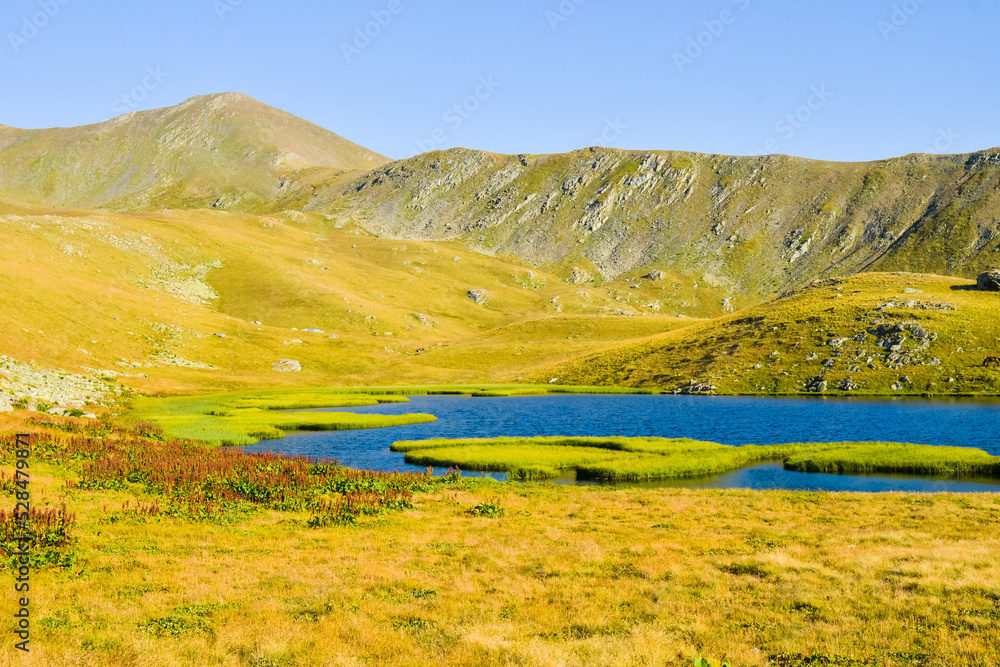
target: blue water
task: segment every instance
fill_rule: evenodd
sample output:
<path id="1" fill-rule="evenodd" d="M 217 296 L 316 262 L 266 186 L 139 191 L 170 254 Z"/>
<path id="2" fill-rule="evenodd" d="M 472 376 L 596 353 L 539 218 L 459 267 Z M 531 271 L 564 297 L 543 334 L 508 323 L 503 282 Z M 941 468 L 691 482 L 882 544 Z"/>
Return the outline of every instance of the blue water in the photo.
<path id="1" fill-rule="evenodd" d="M 408 403 L 331 410 L 380 414 L 430 413 L 438 417 L 438 422 L 381 429 L 293 434 L 280 441 L 267 441 L 245 449 L 252 452 L 272 452 L 338 459 L 342 465 L 363 469 L 408 471 L 425 469 L 404 463 L 403 454 L 388 451 L 394 441 L 440 438 L 519 436 L 637 436 L 684 437 L 732 445 L 804 442 L 876 441 L 976 447 L 1000 456 L 1000 402 L 711 397 L 662 395 L 573 395 L 499 398 L 475 398 L 460 396 L 416 396 Z M 778 464 L 766 464 L 714 477 L 654 483 L 658 486 L 701 488 L 735 488 L 852 491 L 1000 491 L 1000 481 L 833 475 L 787 472 Z M 488 473 L 484 475 L 503 480 L 505 475 Z M 570 476 L 558 481 L 574 483 Z"/>

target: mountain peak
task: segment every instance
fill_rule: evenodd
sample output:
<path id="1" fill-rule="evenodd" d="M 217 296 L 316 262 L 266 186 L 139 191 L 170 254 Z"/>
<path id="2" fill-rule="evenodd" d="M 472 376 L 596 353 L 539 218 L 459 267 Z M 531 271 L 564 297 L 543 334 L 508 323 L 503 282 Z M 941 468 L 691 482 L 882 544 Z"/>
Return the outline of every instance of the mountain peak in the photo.
<path id="1" fill-rule="evenodd" d="M 4 140 L 0 145 L 0 189 L 21 199 L 59 206 L 129 208 L 206 206 L 223 199 L 235 208 L 250 209 L 273 201 L 295 172 L 318 169 L 328 172 L 366 171 L 385 164 L 390 160 L 325 129 L 238 92 L 195 96 L 173 107 L 127 113 L 98 125 L 42 130 L 4 129 Z"/>

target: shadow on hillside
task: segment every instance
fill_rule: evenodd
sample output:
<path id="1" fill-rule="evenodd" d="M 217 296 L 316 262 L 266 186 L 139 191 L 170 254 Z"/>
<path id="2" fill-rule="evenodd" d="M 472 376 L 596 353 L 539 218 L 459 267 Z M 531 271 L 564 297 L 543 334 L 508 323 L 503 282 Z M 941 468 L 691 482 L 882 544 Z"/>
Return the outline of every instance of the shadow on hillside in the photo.
<path id="1" fill-rule="evenodd" d="M 954 291 L 980 291 L 977 284 L 971 284 L 969 285 L 959 285 L 951 286 L 950 289 Z M 987 291 L 986 289 L 982 291 Z"/>

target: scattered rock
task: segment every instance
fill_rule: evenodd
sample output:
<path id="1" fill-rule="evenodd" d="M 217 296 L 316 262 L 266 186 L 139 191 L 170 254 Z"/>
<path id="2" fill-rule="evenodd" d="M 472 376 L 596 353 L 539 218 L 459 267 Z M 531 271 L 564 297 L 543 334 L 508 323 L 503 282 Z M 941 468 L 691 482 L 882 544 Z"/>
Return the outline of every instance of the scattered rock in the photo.
<path id="1" fill-rule="evenodd" d="M 303 341 L 298 339 L 293 339 L 289 340 L 284 340 L 283 343 L 285 345 L 299 345 L 303 344 Z"/>
<path id="2" fill-rule="evenodd" d="M 835 338 L 828 340 L 826 344 L 830 347 L 837 348 L 841 347 L 845 343 L 852 339 L 849 338 Z"/>
<path id="3" fill-rule="evenodd" d="M 906 376 L 903 376 L 899 378 L 899 382 L 902 384 L 911 384 L 912 382 L 910 378 Z"/>
<path id="4" fill-rule="evenodd" d="M 117 372 L 84 368 L 98 378 L 71 373 L 59 369 L 47 368 L 31 363 L 24 363 L 0 354 L 0 412 L 8 412 L 4 405 L 13 406 L 23 398 L 33 411 L 36 403 L 42 402 L 50 406 L 68 406 L 75 409 L 88 404 L 103 404 L 109 402 L 112 396 L 122 394 L 126 389 L 100 378 L 123 375 Z"/>
<path id="5" fill-rule="evenodd" d="M 807 356 L 804 360 L 807 361 L 813 361 L 819 358 L 818 354 L 814 352 Z"/>
<path id="6" fill-rule="evenodd" d="M 642 277 L 645 279 L 656 281 L 662 280 L 667 276 L 663 271 L 655 270 Z"/>
<path id="7" fill-rule="evenodd" d="M 85 412 L 81 417 L 85 419 L 87 419 L 96 420 L 97 418 L 96 414 L 87 412 Z"/>
<path id="8" fill-rule="evenodd" d="M 573 267 L 573 272 L 570 278 L 568 279 L 570 283 L 578 284 L 587 282 L 590 278 L 588 273 L 586 271 L 582 270 L 577 267 Z"/>
<path id="9" fill-rule="evenodd" d="M 175 366 L 185 368 L 214 369 L 213 366 L 199 362 L 194 362 L 178 356 L 172 353 L 160 350 L 150 355 L 150 357 L 155 363 L 159 364 Z"/>
<path id="10" fill-rule="evenodd" d="M 10 412 L 14 409 L 11 404 L 6 401 L 0 401 L 0 413 Z"/>
<path id="11" fill-rule="evenodd" d="M 893 301 L 886 302 L 875 309 L 876 312 L 883 312 L 888 309 L 903 308 L 914 310 L 928 310 L 951 311 L 957 310 L 957 307 L 952 304 L 940 302 L 927 302 L 911 300 L 897 302 Z"/>
<path id="12" fill-rule="evenodd" d="M 708 382 L 697 382 L 691 379 L 687 384 L 679 386 L 673 390 L 673 394 L 689 394 L 712 393 L 716 390 L 716 387 Z"/>
<path id="13" fill-rule="evenodd" d="M 890 388 L 895 391 L 898 391 L 902 390 L 902 386 L 897 383 L 895 383 L 890 386 Z"/>
<path id="14" fill-rule="evenodd" d="M 339 339 L 339 335 L 338 335 L 334 333 L 329 335 L 329 339 Z"/>
<path id="15" fill-rule="evenodd" d="M 859 389 L 860 385 L 856 383 L 849 377 L 842 380 L 838 383 L 837 388 L 842 391 L 851 391 Z"/>
<path id="16" fill-rule="evenodd" d="M 413 313 L 413 316 L 424 326 L 431 328 L 435 327 L 438 323 L 431 318 L 425 314 L 421 313 Z"/>
<path id="17" fill-rule="evenodd" d="M 832 368 L 835 364 L 836 363 L 835 359 L 826 359 L 821 365 L 827 368 Z"/>
<path id="18" fill-rule="evenodd" d="M 299 361 L 284 359 L 273 365 L 273 370 L 277 372 L 302 372 L 302 367 Z"/>
<path id="19" fill-rule="evenodd" d="M 473 290 L 469 290 L 467 294 L 469 298 L 479 305 L 486 305 L 492 298 L 492 294 L 484 289 L 475 289 Z"/>
<path id="20" fill-rule="evenodd" d="M 67 411 L 63 408 L 55 407 L 47 410 L 47 414 L 57 416 L 64 416 Z"/>
<path id="21" fill-rule="evenodd" d="M 808 381 L 806 385 L 806 390 L 813 393 L 821 393 L 826 391 L 828 386 L 828 381 L 820 375 Z"/>
<path id="22" fill-rule="evenodd" d="M 977 287 L 979 290 L 990 291 L 1000 291 L 1000 269 L 995 268 L 979 275 L 977 279 Z"/>
<path id="23" fill-rule="evenodd" d="M 733 312 L 734 308 L 732 304 L 732 298 L 723 298 L 722 305 L 724 312 Z"/>
<path id="24" fill-rule="evenodd" d="M 911 288 L 906 288 L 902 291 L 907 294 L 919 294 L 923 293 L 922 290 Z"/>
<path id="25" fill-rule="evenodd" d="M 218 338 L 222 338 L 222 339 L 226 338 L 226 335 L 223 333 L 215 333 L 214 336 Z"/>

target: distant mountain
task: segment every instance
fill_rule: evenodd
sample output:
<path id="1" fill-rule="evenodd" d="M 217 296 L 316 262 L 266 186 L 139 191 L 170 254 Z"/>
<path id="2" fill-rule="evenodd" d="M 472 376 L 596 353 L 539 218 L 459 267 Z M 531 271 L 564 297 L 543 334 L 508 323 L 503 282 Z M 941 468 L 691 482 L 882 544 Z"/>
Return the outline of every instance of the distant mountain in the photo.
<path id="1" fill-rule="evenodd" d="M 83 127 L 28 130 L 0 126 L 0 192 L 16 198 L 55 207 L 101 207 L 122 210 L 149 210 L 163 208 L 199 208 L 215 206 L 246 210 L 272 207 L 292 179 L 307 179 L 320 173 L 325 182 L 344 172 L 373 169 L 389 160 L 311 123 L 235 92 L 195 97 L 171 108 L 129 113 L 106 122 Z"/>
<path id="2" fill-rule="evenodd" d="M 319 213 L 338 226 L 354 224 L 382 238 L 458 241 L 489 255 L 512 255 L 585 284 L 662 269 L 690 288 L 707 287 L 744 305 L 777 296 L 819 277 L 871 271 L 911 271 L 970 277 L 1000 262 L 1000 149 L 950 156 L 915 155 L 869 163 L 833 163 L 782 156 L 736 157 L 692 153 L 591 148 L 560 155 L 502 155 L 463 149 L 433 152 L 393 162 L 314 125 L 237 93 L 196 97 L 172 108 L 128 114 L 99 125 L 68 129 L 24 130 L 0 127 L 0 195 L 50 207 L 104 208 L 127 212 L 208 208 L 259 213 L 293 210 Z"/>

